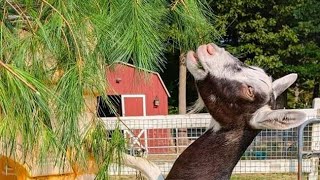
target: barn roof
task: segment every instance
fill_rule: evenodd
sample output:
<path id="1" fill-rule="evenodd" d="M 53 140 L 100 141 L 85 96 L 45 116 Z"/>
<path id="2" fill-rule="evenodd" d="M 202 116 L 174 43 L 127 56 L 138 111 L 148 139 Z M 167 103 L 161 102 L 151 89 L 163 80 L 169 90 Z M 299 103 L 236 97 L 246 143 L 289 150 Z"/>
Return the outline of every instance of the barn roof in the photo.
<path id="1" fill-rule="evenodd" d="M 130 67 L 135 68 L 140 70 L 145 71 L 149 73 L 151 73 L 157 76 L 160 82 L 168 97 L 172 97 L 171 96 L 164 83 L 159 73 L 157 72 L 142 68 L 137 67 L 131 64 L 119 61 L 116 61 L 115 64 L 120 64 Z"/>

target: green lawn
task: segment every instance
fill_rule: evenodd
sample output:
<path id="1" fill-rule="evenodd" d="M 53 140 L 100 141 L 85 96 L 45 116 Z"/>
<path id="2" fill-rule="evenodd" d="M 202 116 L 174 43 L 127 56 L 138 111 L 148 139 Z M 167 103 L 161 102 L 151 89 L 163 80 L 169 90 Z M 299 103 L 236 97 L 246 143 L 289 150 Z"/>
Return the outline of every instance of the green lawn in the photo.
<path id="1" fill-rule="evenodd" d="M 232 175 L 231 180 L 296 180 L 297 178 L 297 174 L 295 173 L 266 173 L 264 174 L 261 173 L 257 174 L 238 174 Z M 141 180 L 141 178 L 137 178 L 134 176 L 113 176 L 112 175 L 111 180 Z M 307 179 L 306 175 L 303 179 Z"/>
<path id="2" fill-rule="evenodd" d="M 268 173 L 264 174 L 261 173 L 257 174 L 238 174 L 232 175 L 231 180 L 296 180 L 297 178 L 297 174 L 295 173 Z M 306 179 L 306 177 L 305 177 L 302 179 Z"/>

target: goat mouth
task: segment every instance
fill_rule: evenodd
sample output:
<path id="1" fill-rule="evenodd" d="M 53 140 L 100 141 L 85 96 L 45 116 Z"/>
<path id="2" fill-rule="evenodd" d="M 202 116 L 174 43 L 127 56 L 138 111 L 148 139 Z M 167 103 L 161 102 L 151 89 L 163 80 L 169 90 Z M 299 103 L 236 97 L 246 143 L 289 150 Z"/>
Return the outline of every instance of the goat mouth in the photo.
<path id="1" fill-rule="evenodd" d="M 197 68 L 203 70 L 205 70 L 199 59 L 197 59 Z"/>
<path id="2" fill-rule="evenodd" d="M 197 54 L 195 52 L 191 51 L 189 51 L 187 55 L 187 61 L 191 61 L 194 65 L 195 64 L 198 69 L 205 70 L 202 64 L 199 59 Z"/>

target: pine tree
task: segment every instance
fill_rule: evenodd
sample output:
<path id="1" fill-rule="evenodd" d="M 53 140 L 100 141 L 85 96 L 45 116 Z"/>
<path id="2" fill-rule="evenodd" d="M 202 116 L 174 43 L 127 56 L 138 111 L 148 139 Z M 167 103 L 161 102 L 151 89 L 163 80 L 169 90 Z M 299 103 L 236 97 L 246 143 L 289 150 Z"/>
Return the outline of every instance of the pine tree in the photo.
<path id="1" fill-rule="evenodd" d="M 35 161 L 44 162 L 49 157 L 57 157 L 62 165 L 64 159 L 68 159 L 71 163 L 83 164 L 89 156 L 93 156 L 99 167 L 98 178 L 104 179 L 108 178 L 108 168 L 111 163 L 120 161 L 119 155 L 124 151 L 124 141 L 119 131 L 115 132 L 111 139 L 107 139 L 108 133 L 103 123 L 93 114 L 87 115 L 87 103 L 86 94 L 96 94 L 105 95 L 105 65 L 110 65 L 117 61 L 131 62 L 138 67 L 155 70 L 161 70 L 164 66 L 164 53 L 168 48 L 168 41 L 173 49 L 178 49 L 182 55 L 189 49 L 193 49 L 202 43 L 209 43 L 215 30 L 207 18 L 211 16 L 207 4 L 199 0 L 180 0 L 169 2 L 165 0 L 119 0 L 115 1 L 103 0 L 89 0 L 85 1 L 73 0 L 2 0 L 0 4 L 0 16 L 1 20 L 0 29 L 0 132 L 1 149 L 7 157 L 27 159 L 31 155 Z M 78 124 L 83 124 L 83 118 L 86 123 L 81 128 Z M 17 154 L 16 149 L 20 149 L 21 153 Z"/>

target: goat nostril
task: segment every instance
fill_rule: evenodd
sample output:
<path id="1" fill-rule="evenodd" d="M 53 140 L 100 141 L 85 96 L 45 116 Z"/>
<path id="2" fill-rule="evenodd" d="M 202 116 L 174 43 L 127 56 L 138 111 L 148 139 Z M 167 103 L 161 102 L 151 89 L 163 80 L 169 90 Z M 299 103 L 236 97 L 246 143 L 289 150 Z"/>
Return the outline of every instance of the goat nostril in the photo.
<path id="1" fill-rule="evenodd" d="M 207 47 L 207 51 L 210 55 L 214 55 L 214 51 L 215 51 L 212 45 L 210 44 L 208 44 Z"/>

